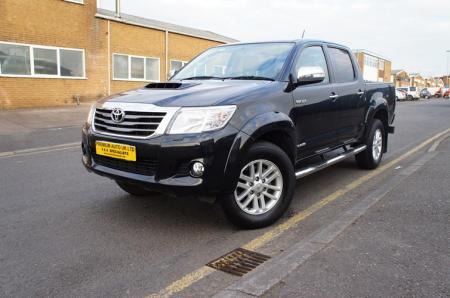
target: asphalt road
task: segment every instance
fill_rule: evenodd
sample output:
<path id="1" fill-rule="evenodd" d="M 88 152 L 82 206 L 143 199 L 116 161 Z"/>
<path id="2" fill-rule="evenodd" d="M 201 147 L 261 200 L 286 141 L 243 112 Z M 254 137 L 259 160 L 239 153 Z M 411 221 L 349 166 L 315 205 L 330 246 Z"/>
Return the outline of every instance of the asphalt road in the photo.
<path id="1" fill-rule="evenodd" d="M 0 296 L 13 297 L 45 296 L 76 297 L 84 296 L 95 297 L 141 297 L 156 293 L 178 279 L 231 250 L 259 237 L 274 227 L 250 231 L 240 231 L 229 224 L 217 207 L 202 202 L 158 196 L 146 199 L 136 199 L 123 192 L 110 180 L 87 173 L 81 165 L 79 148 L 0 158 Z M 450 127 L 450 100 L 434 100 L 398 103 L 395 135 L 390 136 L 389 152 L 384 156 L 385 163 L 432 136 Z M 337 216 L 360 200 L 368 192 L 396 173 L 393 168 L 375 177 L 316 212 L 274 239 L 267 241 L 257 250 L 273 257 L 333 220 Z M 368 172 L 357 169 L 352 159 L 298 181 L 292 207 L 280 222 L 285 221 Z M 240 278 L 220 272 L 213 272 L 180 292 L 179 296 L 210 296 Z M 43 132 L 38 140 L 30 140 L 30 144 L 55 144 L 58 137 L 51 133 Z M 0 147 L 14 148 L 14 139 L 1 137 Z M 63 142 L 74 142 L 78 139 L 65 138 Z M 180 285 L 187 286 L 193 282 L 185 280 Z M 410 187 L 420 188 L 420 184 L 412 183 Z"/>

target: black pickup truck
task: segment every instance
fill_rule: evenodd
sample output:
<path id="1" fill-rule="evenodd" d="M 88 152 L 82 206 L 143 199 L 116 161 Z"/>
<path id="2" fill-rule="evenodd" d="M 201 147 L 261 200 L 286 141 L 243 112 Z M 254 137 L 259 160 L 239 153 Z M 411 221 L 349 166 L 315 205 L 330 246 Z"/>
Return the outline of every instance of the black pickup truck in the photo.
<path id="1" fill-rule="evenodd" d="M 125 92 L 107 98 L 93 105 L 82 131 L 82 163 L 91 172 L 114 179 L 121 188 L 132 195 L 147 196 L 156 191 L 174 195 L 217 199 L 230 221 L 243 228 L 256 228 L 269 225 L 282 216 L 292 200 L 297 179 L 334 164 L 350 156 L 355 156 L 357 165 L 365 169 L 373 169 L 378 166 L 387 147 L 388 133 L 394 133 L 395 88 L 390 84 L 364 82 L 355 58 L 347 47 L 328 42 L 312 40 L 229 44 L 208 49 L 186 65 L 167 82 L 150 83 L 142 88 Z M 325 185 L 327 181 L 316 181 Z"/>

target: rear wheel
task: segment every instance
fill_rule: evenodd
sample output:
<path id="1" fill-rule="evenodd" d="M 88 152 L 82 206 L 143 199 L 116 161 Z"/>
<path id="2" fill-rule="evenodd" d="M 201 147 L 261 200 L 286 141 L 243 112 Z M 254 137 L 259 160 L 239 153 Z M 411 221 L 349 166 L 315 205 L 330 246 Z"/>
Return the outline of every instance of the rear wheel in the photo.
<path id="1" fill-rule="evenodd" d="M 356 161 L 359 167 L 366 169 L 373 169 L 377 167 L 381 162 L 384 150 L 385 138 L 385 132 L 383 123 L 378 119 L 374 119 L 371 126 L 369 134 L 366 140 L 366 144 L 367 148 L 362 152 L 356 155 Z"/>
<path id="2" fill-rule="evenodd" d="M 223 209 L 228 219 L 234 224 L 240 227 L 247 228 L 259 228 L 267 226 L 279 219 L 288 207 L 292 199 L 295 186 L 295 175 L 293 165 L 286 153 L 276 145 L 266 142 L 260 142 L 250 148 L 243 166 L 241 170 L 237 187 L 233 193 L 221 195 L 220 200 Z"/>
<path id="3" fill-rule="evenodd" d="M 141 196 L 139 197 L 149 196 L 157 194 L 156 192 L 148 190 L 148 189 L 142 187 L 142 186 L 135 184 L 116 180 L 117 185 L 123 190 L 128 193 L 134 196 Z"/>

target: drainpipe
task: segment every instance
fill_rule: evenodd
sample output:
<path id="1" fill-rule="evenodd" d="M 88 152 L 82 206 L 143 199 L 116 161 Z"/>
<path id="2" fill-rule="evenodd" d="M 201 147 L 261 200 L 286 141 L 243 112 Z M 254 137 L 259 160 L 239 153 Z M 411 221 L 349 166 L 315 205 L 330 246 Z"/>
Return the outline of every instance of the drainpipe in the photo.
<path id="1" fill-rule="evenodd" d="M 111 37 L 110 20 L 108 20 L 107 23 L 107 49 L 108 55 L 107 53 L 108 64 L 107 62 L 108 70 L 108 95 L 111 95 L 111 58 L 112 60 L 111 51 Z"/>
<path id="2" fill-rule="evenodd" d="M 122 0 L 116 0 L 115 3 L 116 13 L 116 17 L 119 18 L 121 17 L 121 12 L 120 1 Z"/>
<path id="3" fill-rule="evenodd" d="M 165 77 L 164 81 L 167 81 L 168 79 L 169 72 L 168 67 L 169 67 L 168 56 L 168 49 L 169 43 L 168 39 L 169 37 L 168 30 L 165 30 Z"/>

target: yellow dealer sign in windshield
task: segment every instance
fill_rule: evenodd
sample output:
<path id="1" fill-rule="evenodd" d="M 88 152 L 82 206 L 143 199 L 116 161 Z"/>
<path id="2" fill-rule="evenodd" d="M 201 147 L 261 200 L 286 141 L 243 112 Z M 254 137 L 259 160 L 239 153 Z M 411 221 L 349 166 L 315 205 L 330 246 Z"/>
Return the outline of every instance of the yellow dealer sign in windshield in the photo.
<path id="1" fill-rule="evenodd" d="M 96 154 L 113 158 L 125 160 L 130 161 L 136 161 L 136 147 L 128 145 L 108 142 L 100 141 L 96 141 Z"/>

